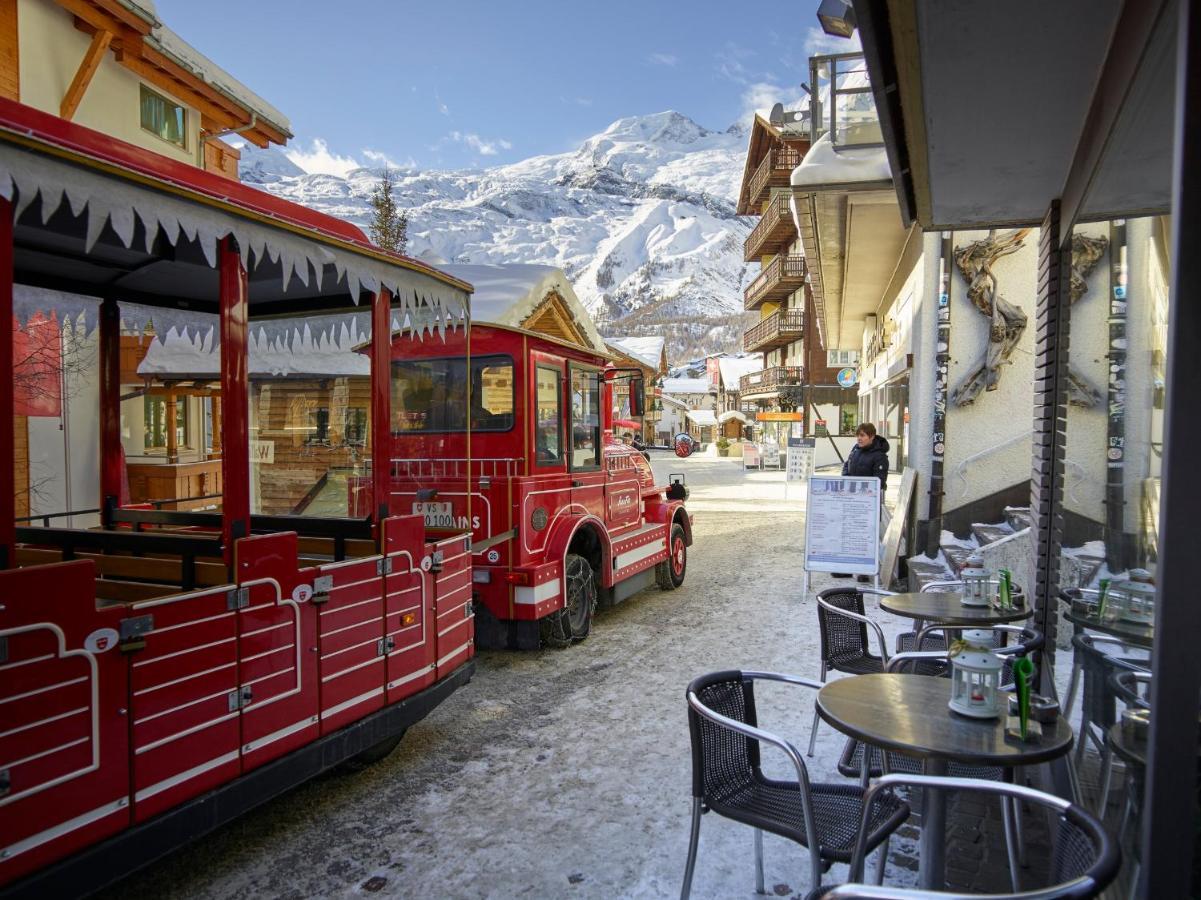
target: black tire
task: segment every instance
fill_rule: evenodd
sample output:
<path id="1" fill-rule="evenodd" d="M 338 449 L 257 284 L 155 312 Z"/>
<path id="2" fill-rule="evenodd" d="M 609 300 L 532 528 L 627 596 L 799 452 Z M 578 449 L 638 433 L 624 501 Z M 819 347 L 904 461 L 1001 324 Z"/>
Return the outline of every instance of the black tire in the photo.
<path id="1" fill-rule="evenodd" d="M 598 596 L 596 574 L 585 557 L 570 553 L 565 556 L 564 569 L 567 594 L 564 607 L 540 620 L 541 639 L 544 646 L 561 649 L 586 638 L 590 632 L 592 618 L 596 608 Z"/>
<path id="2" fill-rule="evenodd" d="M 400 743 L 405 732 L 401 731 L 400 733 L 389 737 L 341 763 L 340 768 L 346 773 L 357 773 L 381 761 L 392 753 Z"/>
<path id="3" fill-rule="evenodd" d="M 687 566 L 687 544 L 683 527 L 677 522 L 672 525 L 668 542 L 669 558 L 656 566 L 656 581 L 659 587 L 664 590 L 673 590 L 681 586 L 685 579 Z"/>

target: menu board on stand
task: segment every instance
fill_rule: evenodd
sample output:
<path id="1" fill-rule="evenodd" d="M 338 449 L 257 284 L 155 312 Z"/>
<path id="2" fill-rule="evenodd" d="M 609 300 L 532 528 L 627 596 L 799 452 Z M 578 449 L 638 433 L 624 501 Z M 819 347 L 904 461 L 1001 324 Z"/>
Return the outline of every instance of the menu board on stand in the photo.
<path id="1" fill-rule="evenodd" d="M 868 575 L 877 581 L 880 562 L 880 520 L 882 499 L 879 479 L 872 477 L 820 476 L 812 475 L 808 478 L 805 535 L 803 596 L 807 596 L 810 572 L 833 572 Z"/>
<path id="2" fill-rule="evenodd" d="M 743 444 L 743 457 L 744 469 L 753 468 L 762 468 L 762 455 L 758 444 L 750 442 Z"/>
<path id="3" fill-rule="evenodd" d="M 769 466 L 779 469 L 781 463 L 780 448 L 778 443 L 773 440 L 762 444 L 762 466 L 765 468 Z"/>

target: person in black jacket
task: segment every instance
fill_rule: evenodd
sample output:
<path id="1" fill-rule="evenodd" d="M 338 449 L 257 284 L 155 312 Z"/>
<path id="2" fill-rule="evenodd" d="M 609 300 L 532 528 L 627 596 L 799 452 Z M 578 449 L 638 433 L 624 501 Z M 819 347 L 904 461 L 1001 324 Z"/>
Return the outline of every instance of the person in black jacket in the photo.
<path id="1" fill-rule="evenodd" d="M 857 443 L 844 463 L 842 476 L 876 476 L 881 482 L 881 495 L 886 490 L 887 478 L 889 470 L 889 442 L 883 437 L 878 435 L 874 426 L 870 423 L 862 423 L 856 429 Z"/>

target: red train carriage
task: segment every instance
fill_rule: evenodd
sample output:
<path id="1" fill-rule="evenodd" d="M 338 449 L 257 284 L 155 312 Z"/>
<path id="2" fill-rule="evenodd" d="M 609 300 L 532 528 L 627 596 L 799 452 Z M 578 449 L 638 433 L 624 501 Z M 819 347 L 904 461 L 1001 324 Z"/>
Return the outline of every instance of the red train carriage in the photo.
<path id="1" fill-rule="evenodd" d="M 272 316 L 339 310 L 372 335 L 373 359 L 389 360 L 393 331 L 407 332 L 414 348 L 431 332 L 463 336 L 470 286 L 408 259 L 381 252 L 349 225 L 9 101 L 0 102 L 0 371 L 12 372 L 13 318 L 69 314 L 77 334 L 98 333 L 99 432 L 94 441 L 100 487 L 98 508 L 45 515 L 41 523 L 15 525 L 12 378 L 0 398 L 0 746 L 0 895 L 49 897 L 91 892 L 344 759 L 381 753 L 472 674 L 471 533 L 456 522 L 434 532 L 392 495 L 389 453 L 365 451 L 377 486 L 362 518 L 263 514 L 272 448 L 250 432 L 267 404 L 249 390 L 248 335 L 288 343 L 299 338 Z M 221 437 L 219 510 L 181 511 L 122 505 L 126 419 L 122 419 L 121 321 L 136 306 L 160 336 L 196 328 L 194 314 L 215 314 L 219 376 L 190 383 L 211 402 L 214 442 Z M 366 377 L 370 424 L 347 421 L 355 442 L 390 431 L 389 366 L 377 364 Z M 289 442 L 305 453 L 327 452 L 318 434 Z M 425 458 L 441 446 L 408 439 L 408 453 Z M 439 477 L 436 489 L 449 492 L 454 482 Z M 465 445 L 463 472 L 475 466 Z M 416 477 L 417 491 L 435 489 Z"/>
<path id="2" fill-rule="evenodd" d="M 472 590 L 477 603 L 476 638 L 478 645 L 535 648 L 541 643 L 562 646 L 588 636 L 596 603 L 615 603 L 654 583 L 671 590 L 683 582 L 692 534 L 683 485 L 657 486 L 644 455 L 612 438 L 612 385 L 617 378 L 630 378 L 634 416 L 642 413 L 642 381 L 590 349 L 511 326 L 473 324 L 467 333 L 450 334 L 445 341 L 418 343 L 405 336 L 394 337 L 392 348 L 392 444 L 390 510 L 394 515 L 421 514 L 429 526 L 472 529 Z M 466 593 L 465 577 L 454 584 Z"/>

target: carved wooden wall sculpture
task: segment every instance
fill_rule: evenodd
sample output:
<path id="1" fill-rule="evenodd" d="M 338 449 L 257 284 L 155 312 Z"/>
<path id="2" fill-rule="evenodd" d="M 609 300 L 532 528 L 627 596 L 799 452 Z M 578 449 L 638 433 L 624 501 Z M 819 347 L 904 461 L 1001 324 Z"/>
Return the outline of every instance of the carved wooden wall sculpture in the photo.
<path id="1" fill-rule="evenodd" d="M 1070 302 L 1074 305 L 1088 290 L 1087 278 L 1108 250 L 1109 240 L 1106 236 L 1091 237 L 1076 233 L 1072 239 L 1072 264 L 1070 282 Z M 1103 394 L 1084 377 L 1070 367 L 1067 376 L 1068 402 L 1073 405 L 1085 408 L 1094 408 L 1102 402 Z"/>

